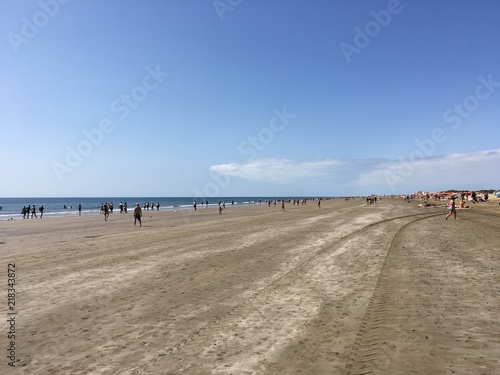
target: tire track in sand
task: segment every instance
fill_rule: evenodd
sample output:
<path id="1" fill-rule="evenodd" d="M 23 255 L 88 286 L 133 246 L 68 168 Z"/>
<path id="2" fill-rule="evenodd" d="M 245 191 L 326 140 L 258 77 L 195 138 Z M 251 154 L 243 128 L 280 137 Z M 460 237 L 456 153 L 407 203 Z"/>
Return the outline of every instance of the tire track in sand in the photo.
<path id="1" fill-rule="evenodd" d="M 399 348 L 385 340 L 387 329 L 393 326 L 390 313 L 394 307 L 395 298 L 394 289 L 400 279 L 403 257 L 402 250 L 396 246 L 398 240 L 402 233 L 418 222 L 441 215 L 441 213 L 417 218 L 403 225 L 396 233 L 392 241 L 371 297 L 351 352 L 350 360 L 346 366 L 349 375 L 382 374 L 387 366 L 399 353 Z"/>

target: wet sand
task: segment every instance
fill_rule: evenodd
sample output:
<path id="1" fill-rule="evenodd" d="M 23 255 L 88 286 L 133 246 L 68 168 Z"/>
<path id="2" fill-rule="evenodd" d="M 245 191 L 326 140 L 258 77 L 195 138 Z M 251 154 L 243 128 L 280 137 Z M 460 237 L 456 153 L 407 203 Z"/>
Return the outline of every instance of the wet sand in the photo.
<path id="1" fill-rule="evenodd" d="M 320 210 L 314 201 L 304 206 L 286 205 L 286 212 L 279 212 L 280 206 L 229 207 L 219 216 L 217 208 L 172 212 L 144 212 L 143 227 L 134 227 L 132 214 L 112 214 L 108 223 L 100 216 L 0 222 L 1 281 L 6 291 L 8 262 L 16 264 L 16 369 L 9 367 L 5 349 L 0 361 L 0 374 L 436 374 L 500 374 L 500 206 L 496 203 L 474 205 L 470 210 L 458 211 L 458 220 L 444 220 L 447 211 L 441 208 L 422 208 L 389 198 L 370 206 L 360 199 L 352 201 L 323 201 Z M 8 347 L 7 297 L 5 292 L 0 307 L 2 333 L 1 348 Z"/>

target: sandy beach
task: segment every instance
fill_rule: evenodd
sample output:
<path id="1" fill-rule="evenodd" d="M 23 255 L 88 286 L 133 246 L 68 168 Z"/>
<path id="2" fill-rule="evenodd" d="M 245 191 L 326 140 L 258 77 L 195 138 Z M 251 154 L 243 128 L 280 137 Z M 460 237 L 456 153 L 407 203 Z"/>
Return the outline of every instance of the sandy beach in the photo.
<path id="1" fill-rule="evenodd" d="M 0 307 L 3 355 L 0 360 L 0 374 L 428 374 L 500 374 L 500 207 L 497 202 L 474 204 L 470 210 L 458 211 L 458 219 L 443 220 L 447 212 L 444 208 L 418 208 L 418 201 L 407 204 L 398 199 L 385 199 L 369 207 L 363 199 L 322 201 L 320 210 L 312 200 L 305 206 L 286 205 L 286 213 L 273 206 L 228 207 L 220 216 L 216 208 L 179 211 L 143 212 L 143 227 L 133 227 L 133 214 L 121 215 L 115 212 L 106 223 L 102 215 L 80 217 L 6 221 L 0 222 L 1 281 L 4 291 Z M 15 262 L 15 368 L 8 365 L 8 333 L 7 264 Z"/>

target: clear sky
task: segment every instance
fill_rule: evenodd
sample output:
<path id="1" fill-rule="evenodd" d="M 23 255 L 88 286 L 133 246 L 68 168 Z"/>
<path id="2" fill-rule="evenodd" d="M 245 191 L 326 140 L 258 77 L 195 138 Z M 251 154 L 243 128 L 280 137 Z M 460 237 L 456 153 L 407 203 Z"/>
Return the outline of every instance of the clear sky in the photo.
<path id="1" fill-rule="evenodd" d="M 296 196 L 406 193 L 421 190 L 500 188 L 500 147 L 498 134 L 500 114 L 500 52 L 499 1 L 429 0 L 374 1 L 330 0 L 152 0 L 148 1 L 98 0 L 3 1 L 0 17 L 0 151 L 0 196 Z"/>

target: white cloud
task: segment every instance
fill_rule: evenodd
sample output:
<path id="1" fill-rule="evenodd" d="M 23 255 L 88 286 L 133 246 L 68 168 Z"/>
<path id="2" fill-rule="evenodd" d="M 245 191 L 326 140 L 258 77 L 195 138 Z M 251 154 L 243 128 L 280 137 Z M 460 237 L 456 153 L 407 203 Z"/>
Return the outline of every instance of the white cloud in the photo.
<path id="1" fill-rule="evenodd" d="M 255 182 L 268 183 L 296 184 L 306 186 L 313 184 L 329 184 L 342 187 L 342 194 L 352 191 L 358 194 L 368 194 L 374 191 L 387 194 L 399 192 L 422 190 L 436 190 L 454 188 L 498 188 L 500 184 L 500 149 L 422 158 L 411 160 L 402 158 L 398 160 L 380 159 L 343 160 L 329 159 L 306 161 L 296 161 L 288 159 L 258 159 L 243 163 L 220 164 L 211 166 L 210 170 L 225 175 Z"/>
<path id="2" fill-rule="evenodd" d="M 288 183 L 312 179 L 331 178 L 334 171 L 342 169 L 346 165 L 346 161 L 336 160 L 327 160 L 305 161 L 299 162 L 287 159 L 258 159 L 245 163 L 236 163 L 215 165 L 210 167 L 210 170 L 223 174 L 255 181 L 264 181 Z"/>

